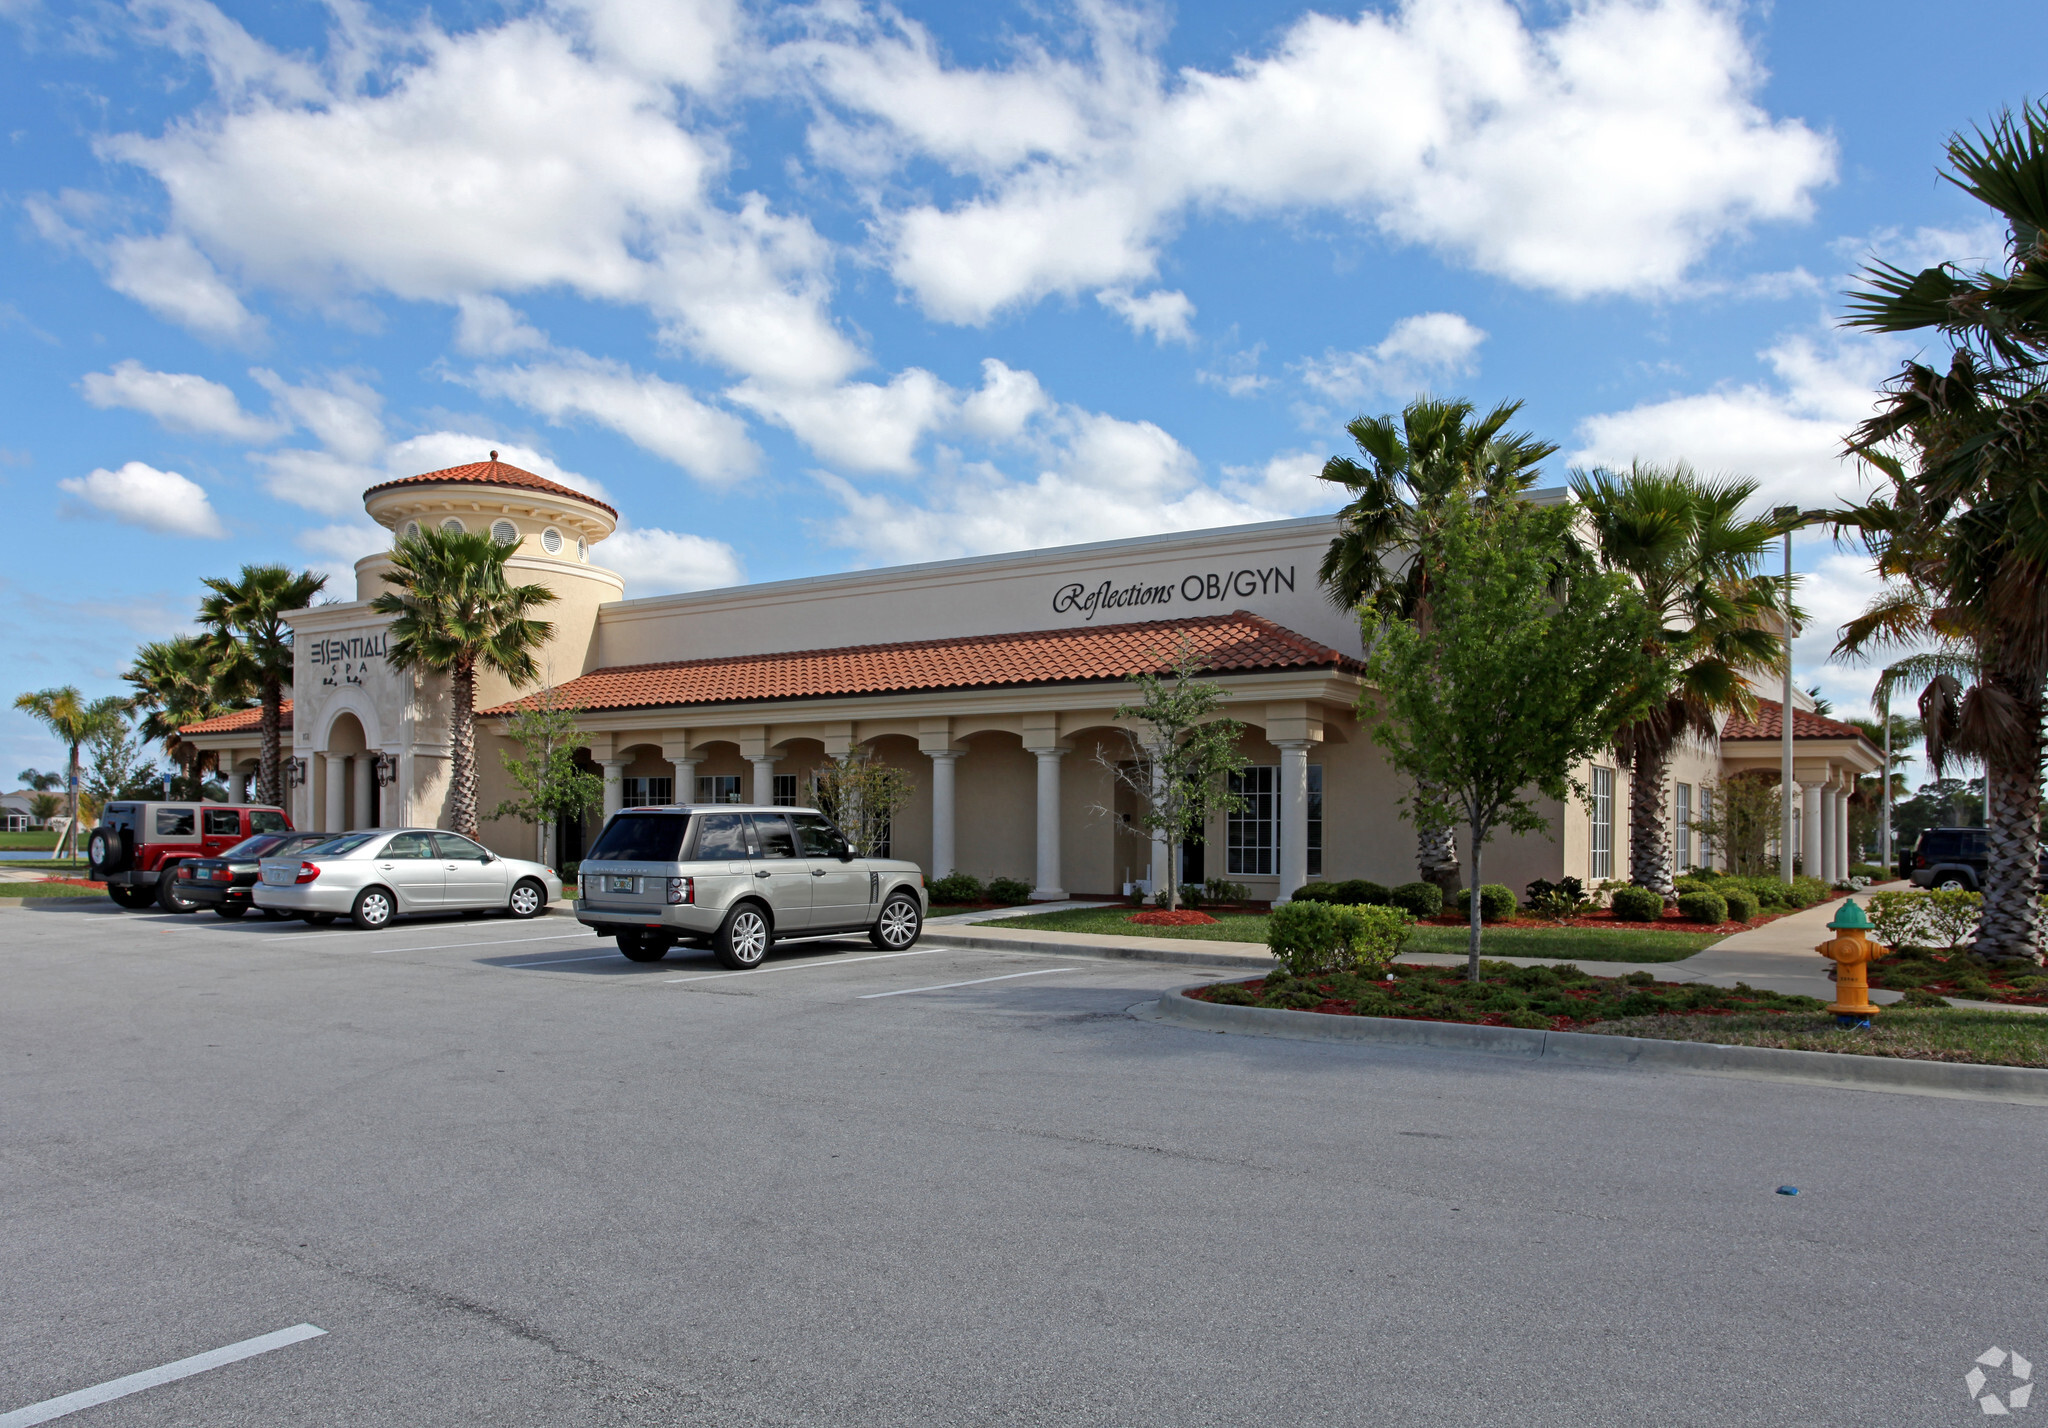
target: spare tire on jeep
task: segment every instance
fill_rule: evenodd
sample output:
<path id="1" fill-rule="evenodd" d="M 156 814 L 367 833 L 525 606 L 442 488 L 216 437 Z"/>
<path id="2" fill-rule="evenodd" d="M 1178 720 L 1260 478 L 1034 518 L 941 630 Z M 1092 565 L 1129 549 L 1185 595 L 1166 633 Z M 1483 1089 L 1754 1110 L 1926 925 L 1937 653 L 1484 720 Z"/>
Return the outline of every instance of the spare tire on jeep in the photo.
<path id="1" fill-rule="evenodd" d="M 122 830 L 111 826 L 102 825 L 91 834 L 88 844 L 89 861 L 93 871 L 98 874 L 122 871 L 127 867 L 128 851 Z"/>

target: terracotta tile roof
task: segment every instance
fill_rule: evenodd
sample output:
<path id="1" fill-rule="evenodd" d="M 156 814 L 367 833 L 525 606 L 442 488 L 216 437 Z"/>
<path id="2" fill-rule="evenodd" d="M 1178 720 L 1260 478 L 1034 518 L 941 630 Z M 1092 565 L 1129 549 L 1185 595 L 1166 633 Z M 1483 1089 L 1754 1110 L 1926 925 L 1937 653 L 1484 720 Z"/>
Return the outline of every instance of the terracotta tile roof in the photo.
<path id="1" fill-rule="evenodd" d="M 260 730 L 262 711 L 259 707 L 240 710 L 181 727 L 179 733 L 187 736 L 211 734 L 239 733 Z M 293 700 L 287 699 L 280 703 L 280 729 L 291 729 Z"/>
<path id="2" fill-rule="evenodd" d="M 1122 680 L 1134 673 L 1165 670 L 1185 635 L 1203 673 L 1299 668 L 1359 668 L 1356 661 L 1252 613 L 1241 611 L 1223 616 L 742 656 L 599 669 L 560 686 L 556 697 L 586 709 L 601 710 Z M 538 696 L 480 712 L 502 716 Z"/>
<path id="3" fill-rule="evenodd" d="M 457 466 L 381 483 L 364 492 L 365 497 L 393 488 L 418 484 L 467 483 L 536 491 L 573 498 L 601 508 L 616 518 L 617 512 L 606 503 L 518 467 L 499 461 L 494 450 L 489 460 Z"/>
<path id="4" fill-rule="evenodd" d="M 1754 719 L 1731 716 L 1721 734 L 1722 740 L 1779 740 L 1782 736 L 1782 703 L 1759 698 Z M 1854 726 L 1808 711 L 1795 708 L 1793 728 L 1794 739 L 1860 739 L 1869 742 L 1866 736 Z"/>

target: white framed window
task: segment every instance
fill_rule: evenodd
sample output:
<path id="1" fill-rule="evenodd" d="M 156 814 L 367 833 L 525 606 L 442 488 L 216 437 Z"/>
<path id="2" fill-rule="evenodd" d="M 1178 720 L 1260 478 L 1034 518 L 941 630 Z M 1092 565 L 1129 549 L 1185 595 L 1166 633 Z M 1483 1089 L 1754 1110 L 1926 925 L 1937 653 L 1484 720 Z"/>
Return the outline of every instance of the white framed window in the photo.
<path id="1" fill-rule="evenodd" d="M 1595 766 L 1591 771 L 1590 785 L 1591 799 L 1591 829 L 1589 875 L 1595 879 L 1608 879 L 1614 876 L 1614 769 Z"/>
<path id="2" fill-rule="evenodd" d="M 519 533 L 514 523 L 507 519 L 500 519 L 491 525 L 491 534 L 494 542 L 501 545 L 510 545 L 517 544 L 519 540 Z"/>
<path id="3" fill-rule="evenodd" d="M 673 802 L 673 777 L 652 777 L 640 778 L 628 777 L 623 780 L 623 807 L 639 807 L 665 805 Z"/>
<path id="4" fill-rule="evenodd" d="M 1713 817 L 1713 788 L 1703 783 L 1698 790 L 1698 809 L 1697 818 L 1699 822 L 1711 824 Z M 1712 840 L 1703 832 L 1700 837 L 1698 850 L 1699 862 L 1704 867 L 1713 867 L 1713 855 Z"/>
<path id="5" fill-rule="evenodd" d="M 1226 816 L 1226 871 L 1233 875 L 1268 876 L 1276 874 L 1279 849 L 1278 790 L 1278 766 L 1254 766 L 1230 777 L 1229 790 L 1240 797 L 1243 803 Z"/>
<path id="6" fill-rule="evenodd" d="M 463 524 L 458 518 L 450 517 L 441 522 L 441 530 L 448 533 L 462 533 L 465 529 Z"/>
<path id="7" fill-rule="evenodd" d="M 407 539 L 416 538 L 421 534 L 421 527 L 418 521 L 408 521 L 403 528 L 402 537 Z"/>
<path id="8" fill-rule="evenodd" d="M 1324 770 L 1322 765 L 1310 764 L 1307 769 L 1308 792 L 1307 797 L 1307 855 L 1306 874 L 1312 878 L 1320 877 L 1323 870 L 1323 838 Z"/>
<path id="9" fill-rule="evenodd" d="M 552 556 L 560 554 L 564 543 L 563 538 L 559 530 L 553 527 L 547 527 L 542 534 L 542 546 L 546 553 Z"/>
<path id="10" fill-rule="evenodd" d="M 717 776 L 698 776 L 697 781 L 696 803 L 741 803 L 741 778 L 737 775 Z"/>
<path id="11" fill-rule="evenodd" d="M 778 806 L 796 806 L 798 777 L 793 774 L 775 774 L 773 778 L 773 803 Z"/>
<path id="12" fill-rule="evenodd" d="M 1676 871 L 1681 874 L 1691 870 L 1693 863 L 1692 786 L 1685 783 L 1677 783 L 1674 790 L 1674 810 Z"/>

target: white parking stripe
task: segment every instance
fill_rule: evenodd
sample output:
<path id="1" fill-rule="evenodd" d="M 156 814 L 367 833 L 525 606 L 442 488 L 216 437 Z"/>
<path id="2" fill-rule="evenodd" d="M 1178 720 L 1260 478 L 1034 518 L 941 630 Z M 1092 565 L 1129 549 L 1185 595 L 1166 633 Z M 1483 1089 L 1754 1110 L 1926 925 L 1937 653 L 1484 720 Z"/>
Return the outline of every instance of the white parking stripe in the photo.
<path id="1" fill-rule="evenodd" d="M 480 941 L 452 942 L 393 948 L 370 948 L 366 951 L 372 955 L 423 950 L 461 950 L 473 947 L 485 947 L 577 938 L 588 938 L 587 931 L 573 934 L 562 934 L 534 937 Z"/>
<path id="2" fill-rule="evenodd" d="M 618 960 L 623 955 L 615 951 L 601 954 L 564 959 L 554 959 L 546 961 L 510 964 L 501 964 L 510 969 L 519 969 L 544 967 L 596 960 Z"/>
<path id="3" fill-rule="evenodd" d="M 0 1415 L 0 1428 L 27 1428 L 141 1391 L 175 1381 L 315 1337 L 322 1336 L 327 1332 L 307 1322 L 288 1328 L 17 1409 Z"/>
<path id="4" fill-rule="evenodd" d="M 1052 968 L 1028 971 L 946 984 L 868 994 L 863 994 L 860 999 L 872 999 L 954 988 L 1059 972 L 1067 972 L 1079 970 L 1075 968 Z"/>
<path id="5" fill-rule="evenodd" d="M 854 958 L 834 959 L 820 959 L 816 961 L 734 971 L 664 980 L 669 984 L 742 976 L 760 975 L 765 973 L 801 970 L 818 967 L 842 966 L 873 960 L 881 960 L 955 950 L 959 949 L 934 947 L 890 954 L 878 954 Z"/>

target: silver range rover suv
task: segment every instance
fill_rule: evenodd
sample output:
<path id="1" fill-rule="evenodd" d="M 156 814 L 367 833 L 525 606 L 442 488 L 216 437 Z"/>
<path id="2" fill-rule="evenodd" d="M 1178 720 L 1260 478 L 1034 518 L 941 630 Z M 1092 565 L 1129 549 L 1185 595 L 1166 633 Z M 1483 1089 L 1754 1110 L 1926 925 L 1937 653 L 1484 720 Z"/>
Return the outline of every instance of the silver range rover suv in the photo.
<path id="1" fill-rule="evenodd" d="M 579 867 L 578 920 L 602 934 L 615 936 L 625 957 L 644 962 L 659 961 L 678 941 L 712 949 L 723 966 L 742 970 L 757 967 L 776 939 L 862 932 L 884 951 L 902 951 L 918 940 L 928 905 L 921 868 L 907 861 L 858 857 L 828 817 L 814 810 L 776 806 L 693 805 L 637 807 L 613 815 Z"/>

